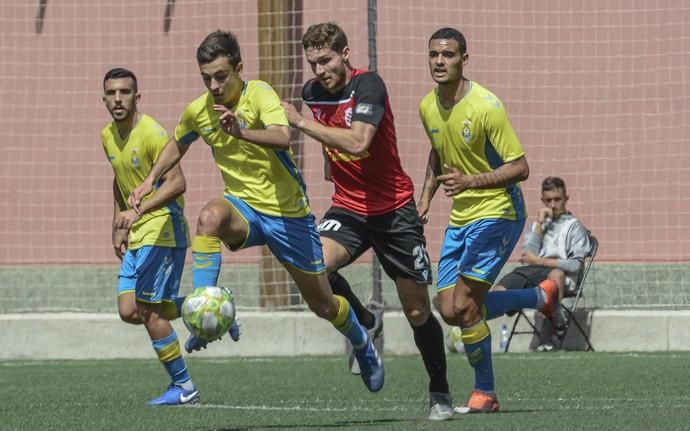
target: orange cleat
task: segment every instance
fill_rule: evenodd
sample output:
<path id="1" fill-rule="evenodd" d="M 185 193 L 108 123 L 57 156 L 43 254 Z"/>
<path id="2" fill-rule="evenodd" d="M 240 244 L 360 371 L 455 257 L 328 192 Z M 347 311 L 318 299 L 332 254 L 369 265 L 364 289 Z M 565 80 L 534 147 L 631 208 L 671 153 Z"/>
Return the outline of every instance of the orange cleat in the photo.
<path id="1" fill-rule="evenodd" d="M 553 324 L 555 320 L 554 316 L 557 311 L 559 307 L 558 288 L 556 282 L 553 280 L 548 279 L 541 282 L 538 286 L 543 292 L 544 296 L 544 307 L 540 310 Z"/>
<path id="2" fill-rule="evenodd" d="M 455 412 L 460 414 L 479 413 L 494 413 L 499 411 L 499 404 L 496 397 L 477 390 L 473 390 L 466 405 L 455 407 Z"/>

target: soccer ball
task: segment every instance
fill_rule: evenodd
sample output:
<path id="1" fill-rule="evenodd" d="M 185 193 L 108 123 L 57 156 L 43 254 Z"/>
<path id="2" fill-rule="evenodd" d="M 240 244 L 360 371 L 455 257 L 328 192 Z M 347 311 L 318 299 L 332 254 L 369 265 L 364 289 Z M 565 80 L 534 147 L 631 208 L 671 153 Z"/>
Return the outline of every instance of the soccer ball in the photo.
<path id="1" fill-rule="evenodd" d="M 453 325 L 446 334 L 445 338 L 445 342 L 448 352 L 453 353 L 460 353 L 464 352 L 464 345 L 462 339 L 462 333 L 461 328 Z"/>
<path id="2" fill-rule="evenodd" d="M 226 334 L 235 318 L 235 310 L 234 299 L 230 291 L 222 287 L 209 286 L 207 287 L 196 288 L 191 294 L 186 297 L 182 307 L 182 317 L 185 325 L 192 334 L 207 341 L 212 341 L 217 339 Z"/>

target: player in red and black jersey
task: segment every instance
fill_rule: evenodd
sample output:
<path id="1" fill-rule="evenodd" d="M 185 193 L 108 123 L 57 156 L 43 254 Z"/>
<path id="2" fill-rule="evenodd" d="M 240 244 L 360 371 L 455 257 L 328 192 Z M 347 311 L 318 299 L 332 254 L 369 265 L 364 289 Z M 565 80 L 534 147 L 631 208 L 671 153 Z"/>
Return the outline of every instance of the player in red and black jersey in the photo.
<path id="1" fill-rule="evenodd" d="M 310 26 L 302 40 L 306 57 L 316 77 L 304 85 L 302 94 L 304 102 L 312 111 L 314 120 L 304 118 L 291 104 L 283 103 L 290 124 L 321 143 L 327 160 L 326 177 L 336 185 L 331 207 L 320 222 L 319 231 L 323 245 L 325 262 L 333 292 L 348 299 L 362 324 L 374 331 L 380 328 L 380 320 L 362 305 L 338 270 L 354 261 L 368 249 L 373 248 L 385 272 L 395 281 L 402 307 L 413 330 L 415 342 L 420 351 L 430 379 L 431 412 L 428 419 L 437 420 L 451 419 L 453 412 L 446 375 L 446 363 L 442 328 L 432 313 L 427 287 L 432 282 L 431 271 L 422 224 L 413 197 L 413 185 L 409 176 L 403 171 L 398 152 L 393 116 L 384 82 L 377 73 L 353 68 L 350 63 L 346 36 L 342 29 L 332 22 Z"/>
<path id="2" fill-rule="evenodd" d="M 317 122 L 330 128 L 339 128 L 356 135 L 349 142 L 334 135 L 336 142 L 333 146 L 328 141 L 330 136 L 326 137 L 324 149 L 329 162 L 331 178 L 335 186 L 333 206 L 345 208 L 364 216 L 374 216 L 391 213 L 413 200 L 413 185 L 409 176 L 403 171 L 398 153 L 393 117 L 384 82 L 377 73 L 352 68 L 348 81 L 342 89 L 333 93 L 319 79 L 315 78 L 305 84 L 302 94 L 304 102 L 311 110 Z M 321 140 L 318 131 L 315 138 Z"/>

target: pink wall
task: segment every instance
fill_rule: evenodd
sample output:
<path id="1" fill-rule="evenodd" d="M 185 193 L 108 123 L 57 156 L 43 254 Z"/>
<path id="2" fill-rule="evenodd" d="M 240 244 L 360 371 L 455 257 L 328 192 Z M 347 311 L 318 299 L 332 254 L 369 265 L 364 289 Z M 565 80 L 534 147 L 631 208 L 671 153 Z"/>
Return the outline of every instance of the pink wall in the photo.
<path id="1" fill-rule="evenodd" d="M 657 0 L 650 9 L 644 1 L 557 0 L 548 2 L 450 1 L 430 0 L 423 3 L 411 1 L 378 1 L 378 66 L 391 95 L 405 168 L 420 185 L 429 149 L 417 117 L 417 102 L 433 86 L 426 67 L 426 41 L 434 30 L 445 25 L 460 27 L 468 39 L 470 61 L 465 74 L 493 90 L 504 102 L 526 150 L 532 175 L 524 185 L 531 214 L 537 209 L 539 185 L 544 176 L 558 174 L 569 184 L 571 207 L 601 240 L 600 258 L 611 261 L 665 261 L 690 259 L 690 208 L 684 187 L 690 181 L 690 152 L 686 137 L 690 135 L 690 10 L 673 1 Z M 109 226 L 112 211 L 111 172 L 99 143 L 99 131 L 110 119 L 101 102 L 103 73 L 113 66 L 127 66 L 138 74 L 142 96 L 141 109 L 159 120 L 171 132 L 184 105 L 204 90 L 194 58 L 196 47 L 207 33 L 218 28 L 234 30 L 242 44 L 246 78 L 258 78 L 257 14 L 255 1 L 177 1 L 170 33 L 163 33 L 164 2 L 84 0 L 48 1 L 42 34 L 35 34 L 36 3 L 12 0 L 0 3 L 0 200 L 5 203 L 0 209 L 0 264 L 29 263 L 112 262 Z M 367 2 L 305 1 L 304 25 L 335 19 L 348 33 L 356 67 L 367 67 Z M 204 203 L 221 192 L 222 186 L 205 144 L 197 142 L 182 164 L 188 179 L 187 213 L 193 233 L 196 215 Z M 320 216 L 328 206 L 331 187 L 320 180 L 320 149 L 314 141 L 306 142 L 304 168 L 315 213 Z M 433 258 L 437 256 L 449 203 L 439 194 L 427 233 Z M 228 260 L 253 261 L 255 253 L 226 254 Z"/>

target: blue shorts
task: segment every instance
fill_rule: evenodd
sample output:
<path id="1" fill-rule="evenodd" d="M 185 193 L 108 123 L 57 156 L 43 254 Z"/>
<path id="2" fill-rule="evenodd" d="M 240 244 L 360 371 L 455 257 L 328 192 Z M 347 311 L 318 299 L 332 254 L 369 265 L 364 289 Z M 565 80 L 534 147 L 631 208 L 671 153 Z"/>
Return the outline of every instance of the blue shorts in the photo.
<path id="1" fill-rule="evenodd" d="M 176 248 L 153 246 L 143 246 L 137 249 L 127 251 L 121 264 L 119 275 L 118 294 L 135 291 L 135 296 L 138 301 L 150 303 L 159 303 L 165 301 L 174 301 L 177 296 L 183 271 L 186 252 L 186 248 Z"/>
<path id="2" fill-rule="evenodd" d="M 459 275 L 473 280 L 482 281 L 492 285 L 510 256 L 521 235 L 525 223 L 524 219 L 518 220 L 494 219 L 482 219 L 461 227 L 447 227 L 443 241 L 439 265 L 437 290 L 441 290 L 455 286 Z"/>
<path id="3" fill-rule="evenodd" d="M 240 249 L 247 248 L 258 245 L 267 245 L 273 254 L 281 264 L 288 264 L 306 273 L 321 273 L 325 271 L 322 246 L 313 214 L 299 218 L 295 218 L 266 215 L 256 211 L 242 200 L 230 195 L 224 195 L 225 199 L 239 212 L 248 225 L 248 235 Z"/>

